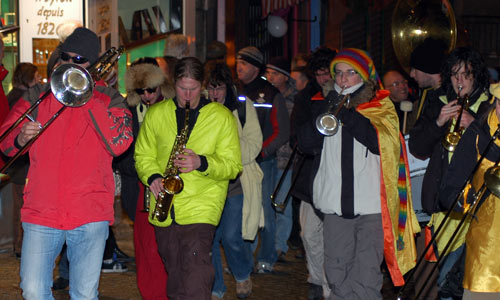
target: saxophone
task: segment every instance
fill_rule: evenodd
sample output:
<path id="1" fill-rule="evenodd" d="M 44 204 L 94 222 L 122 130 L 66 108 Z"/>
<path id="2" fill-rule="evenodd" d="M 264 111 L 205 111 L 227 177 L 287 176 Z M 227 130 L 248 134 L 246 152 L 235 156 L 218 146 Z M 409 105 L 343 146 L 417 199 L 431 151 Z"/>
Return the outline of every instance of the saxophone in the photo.
<path id="1" fill-rule="evenodd" d="M 174 196 L 182 191 L 184 184 L 182 179 L 179 175 L 179 168 L 174 165 L 175 158 L 184 151 L 187 141 L 189 133 L 189 102 L 186 102 L 185 109 L 185 117 L 184 126 L 179 135 L 177 135 L 172 149 L 170 155 L 162 181 L 162 183 L 164 190 L 158 194 L 155 207 L 152 215 L 152 219 L 157 219 L 160 223 L 166 220 L 169 214 L 173 201 Z"/>

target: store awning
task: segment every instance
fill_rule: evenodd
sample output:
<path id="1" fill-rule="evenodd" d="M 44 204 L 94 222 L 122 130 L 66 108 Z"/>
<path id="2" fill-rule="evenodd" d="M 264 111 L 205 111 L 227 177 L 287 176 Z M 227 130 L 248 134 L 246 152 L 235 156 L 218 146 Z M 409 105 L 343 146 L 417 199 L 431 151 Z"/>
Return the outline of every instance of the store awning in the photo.
<path id="1" fill-rule="evenodd" d="M 262 18 L 266 17 L 273 12 L 280 9 L 285 9 L 292 6 L 296 5 L 305 0 L 261 0 L 262 2 Z"/>

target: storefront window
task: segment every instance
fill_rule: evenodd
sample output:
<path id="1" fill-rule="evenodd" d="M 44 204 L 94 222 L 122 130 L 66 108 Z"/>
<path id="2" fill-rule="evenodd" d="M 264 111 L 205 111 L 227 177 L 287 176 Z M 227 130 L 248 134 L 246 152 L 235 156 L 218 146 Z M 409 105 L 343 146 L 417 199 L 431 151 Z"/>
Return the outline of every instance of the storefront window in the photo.
<path id="1" fill-rule="evenodd" d="M 4 90 L 7 93 L 11 88 L 11 79 L 13 71 L 18 61 L 18 33 L 19 27 L 17 21 L 17 1 L 13 0 L 1 0 L 0 13 L 0 33 L 2 33 L 4 45 L 4 57 L 2 61 L 4 66 L 9 72 L 8 76 L 2 82 Z"/>
<path id="2" fill-rule="evenodd" d="M 118 3 L 119 27 L 120 39 L 124 45 L 140 42 L 146 39 L 180 29 L 182 24 L 182 0 L 171 0 L 167 1 L 153 0 L 144 0 L 140 1 L 134 0 L 120 0 Z"/>

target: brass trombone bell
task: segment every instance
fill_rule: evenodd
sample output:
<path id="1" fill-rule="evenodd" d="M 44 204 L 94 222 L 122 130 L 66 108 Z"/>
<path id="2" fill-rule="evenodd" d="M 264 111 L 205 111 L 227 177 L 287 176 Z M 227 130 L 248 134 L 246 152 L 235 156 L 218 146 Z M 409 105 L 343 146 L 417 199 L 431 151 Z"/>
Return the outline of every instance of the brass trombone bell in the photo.
<path id="1" fill-rule="evenodd" d="M 495 195 L 496 196 L 500 198 L 500 166 L 493 166 L 495 167 L 491 167 L 485 172 L 484 177 L 484 181 L 489 191 Z"/>

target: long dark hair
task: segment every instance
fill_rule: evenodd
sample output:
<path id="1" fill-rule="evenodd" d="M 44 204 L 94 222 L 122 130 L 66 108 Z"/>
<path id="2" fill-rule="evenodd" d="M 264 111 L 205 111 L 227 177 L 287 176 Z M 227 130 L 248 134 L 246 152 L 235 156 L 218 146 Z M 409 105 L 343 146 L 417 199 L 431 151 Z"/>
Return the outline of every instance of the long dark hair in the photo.
<path id="1" fill-rule="evenodd" d="M 487 91 L 489 84 L 489 74 L 483 58 L 477 50 L 469 47 L 459 47 L 450 53 L 443 66 L 441 74 L 442 81 L 442 85 L 449 99 L 456 95 L 451 82 L 451 78 L 453 75 L 453 69 L 463 63 L 466 72 L 470 72 L 474 79 L 473 92 L 476 93 L 476 91 L 480 93 Z"/>

